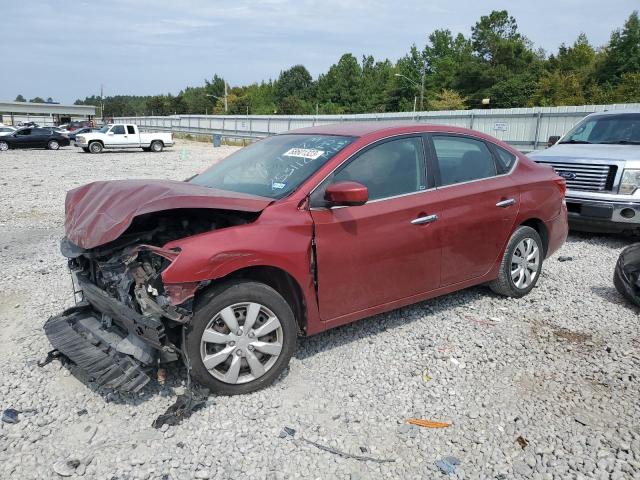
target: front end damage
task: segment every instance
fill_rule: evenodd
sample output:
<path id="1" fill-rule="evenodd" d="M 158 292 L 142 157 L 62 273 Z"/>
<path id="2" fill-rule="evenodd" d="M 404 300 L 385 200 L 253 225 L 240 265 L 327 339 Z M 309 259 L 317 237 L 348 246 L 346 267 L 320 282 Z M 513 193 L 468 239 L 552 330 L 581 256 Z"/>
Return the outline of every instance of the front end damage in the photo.
<path id="1" fill-rule="evenodd" d="M 182 328 L 192 319 L 195 294 L 207 285 L 208 281 L 177 284 L 164 284 L 161 273 L 180 255 L 180 250 L 162 248 L 168 242 L 204 232 L 251 222 L 257 217 L 257 213 L 189 209 L 149 214 L 136 218 L 122 236 L 106 244 L 86 250 L 74 244 L 66 236 L 61 243 L 61 251 L 67 259 L 73 282 L 76 306 L 48 320 L 43 328 L 53 347 L 64 355 L 98 385 L 123 391 L 137 392 L 150 381 L 150 371 L 160 364 L 179 360 L 181 353 Z"/>

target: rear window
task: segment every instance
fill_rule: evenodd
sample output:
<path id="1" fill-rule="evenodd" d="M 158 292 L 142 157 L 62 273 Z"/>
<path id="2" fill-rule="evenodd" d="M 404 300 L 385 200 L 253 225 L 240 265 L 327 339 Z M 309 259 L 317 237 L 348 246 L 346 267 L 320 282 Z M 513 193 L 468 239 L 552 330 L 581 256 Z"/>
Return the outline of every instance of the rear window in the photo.
<path id="1" fill-rule="evenodd" d="M 505 173 L 509 172 L 515 163 L 517 157 L 510 152 L 498 146 L 494 145 L 498 158 L 498 165 L 499 173 Z"/>

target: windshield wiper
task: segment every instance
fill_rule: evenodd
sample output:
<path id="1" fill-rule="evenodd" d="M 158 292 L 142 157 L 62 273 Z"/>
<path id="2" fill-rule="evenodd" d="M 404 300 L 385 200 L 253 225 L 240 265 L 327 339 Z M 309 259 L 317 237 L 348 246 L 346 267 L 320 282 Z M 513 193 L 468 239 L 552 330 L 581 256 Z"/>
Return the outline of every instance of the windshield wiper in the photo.
<path id="1" fill-rule="evenodd" d="M 596 143 L 603 144 L 613 144 L 632 145 L 640 145 L 640 141 L 624 140 L 617 140 L 613 141 L 608 141 L 598 142 Z"/>
<path id="2" fill-rule="evenodd" d="M 581 140 L 570 140 L 566 141 L 558 142 L 561 144 L 591 144 L 592 142 Z"/>

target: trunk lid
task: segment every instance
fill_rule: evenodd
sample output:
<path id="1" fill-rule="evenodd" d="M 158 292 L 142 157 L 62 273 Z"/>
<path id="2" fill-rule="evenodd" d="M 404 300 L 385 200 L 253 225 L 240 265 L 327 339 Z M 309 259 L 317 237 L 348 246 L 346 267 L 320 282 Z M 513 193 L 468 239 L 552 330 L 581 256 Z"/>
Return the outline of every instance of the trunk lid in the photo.
<path id="1" fill-rule="evenodd" d="M 84 249 L 91 249 L 115 240 L 128 228 L 135 217 L 150 213 L 177 209 L 198 208 L 252 212 L 260 212 L 274 200 L 268 198 L 233 192 L 214 189 L 180 181 L 160 180 L 115 180 L 94 182 L 72 190 L 67 193 L 65 204 L 65 227 L 66 237 L 74 244 Z"/>

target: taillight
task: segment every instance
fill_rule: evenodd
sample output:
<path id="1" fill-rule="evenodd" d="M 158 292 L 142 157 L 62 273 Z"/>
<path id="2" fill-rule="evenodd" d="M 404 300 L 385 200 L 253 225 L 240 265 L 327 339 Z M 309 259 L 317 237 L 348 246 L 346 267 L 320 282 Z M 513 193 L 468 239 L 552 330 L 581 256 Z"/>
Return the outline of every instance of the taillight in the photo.
<path id="1" fill-rule="evenodd" d="M 565 198 L 567 188 L 566 185 L 566 180 L 562 178 L 555 178 L 554 181 L 558 188 L 563 198 L 564 196 Z"/>

